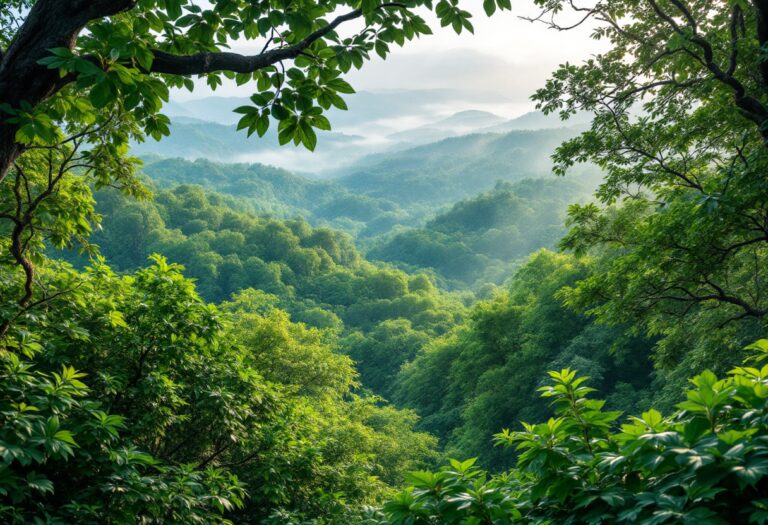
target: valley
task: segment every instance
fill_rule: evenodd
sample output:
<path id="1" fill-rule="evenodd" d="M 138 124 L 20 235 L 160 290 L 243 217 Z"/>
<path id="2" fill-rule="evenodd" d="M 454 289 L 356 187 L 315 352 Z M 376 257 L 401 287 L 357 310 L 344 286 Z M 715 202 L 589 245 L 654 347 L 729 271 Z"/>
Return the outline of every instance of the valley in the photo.
<path id="1" fill-rule="evenodd" d="M 577 1 L 442 0 L 389 3 L 376 0 L 209 0 L 75 1 L 17 0 L 0 3 L 0 522 L 12 525 L 371 525 L 768 524 L 768 215 L 768 66 L 768 3 L 602 0 L 587 6 Z"/>

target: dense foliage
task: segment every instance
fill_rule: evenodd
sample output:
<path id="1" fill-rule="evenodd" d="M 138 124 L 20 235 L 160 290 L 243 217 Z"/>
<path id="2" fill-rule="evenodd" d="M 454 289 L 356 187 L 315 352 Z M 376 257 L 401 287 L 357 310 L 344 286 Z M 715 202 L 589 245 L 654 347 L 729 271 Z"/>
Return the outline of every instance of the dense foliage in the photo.
<path id="1" fill-rule="evenodd" d="M 119 278 L 101 263 L 82 273 L 57 265 L 45 271 L 49 286 L 61 289 L 77 284 L 56 307 L 15 324 L 5 337 L 9 350 L 3 353 L 2 493 L 14 504 L 0 506 L 5 521 L 24 523 L 48 515 L 50 520 L 130 521 L 126 516 L 137 515 L 156 523 L 208 521 L 215 515 L 245 516 L 253 522 L 281 522 L 287 515 L 344 516 L 397 482 L 404 467 L 431 458 L 434 438 L 411 431 L 416 417 L 383 405 L 378 400 L 351 395 L 357 377 L 349 359 L 332 352 L 334 334 L 290 322 L 285 312 L 265 307 L 262 293 L 244 292 L 223 306 L 223 312 L 201 301 L 178 268 L 157 257 L 153 266 Z M 13 282 L 3 283 L 3 298 L 14 295 Z"/>
<path id="2" fill-rule="evenodd" d="M 168 161 L 148 162 L 159 188 L 137 176 L 138 160 L 128 156 L 128 142 L 167 133 L 167 121 L 159 112 L 169 87 L 194 86 L 189 77 L 200 73 L 214 86 L 225 76 L 256 83 L 257 93 L 240 109 L 239 127 L 263 136 L 276 120 L 278 140 L 315 147 L 316 129 L 329 129 L 323 113 L 353 89 L 340 76 L 375 53 L 430 31 L 412 9 L 426 6 L 455 31 L 472 30 L 468 14 L 453 0 L 384 4 L 374 1 L 209 2 L 204 9 L 187 0 L 90 2 L 19 0 L 0 7 L 0 301 L 0 521 L 7 523 L 231 523 L 318 525 L 568 523 L 767 523 L 768 512 L 768 343 L 765 339 L 768 196 L 762 177 L 768 162 L 768 3 L 637 0 L 537 0 L 543 23 L 560 30 L 595 23 L 594 36 L 607 41 L 607 50 L 580 65 L 564 64 L 534 97 L 546 113 L 595 114 L 590 129 L 463 136 L 364 160 L 339 182 L 312 182 L 269 167 Z M 595 201 L 571 206 L 559 254 L 542 248 L 559 237 L 562 205 L 577 192 L 570 184 L 523 180 L 549 170 L 540 154 L 563 141 L 553 156 L 557 174 L 582 164 L 605 173 Z M 267 40 L 263 53 L 249 58 L 221 51 L 238 37 Z M 367 23 L 359 32 L 343 37 L 335 29 L 358 17 Z M 430 472 L 443 454 L 473 458 Z M 403 268 L 366 260 L 354 241 L 363 239 L 371 254 Z M 507 0 L 485 0 L 486 13 L 510 6 Z"/>
<path id="3" fill-rule="evenodd" d="M 597 195 L 602 205 L 573 206 L 570 215 L 571 231 L 562 246 L 580 253 L 602 253 L 599 271 L 569 292 L 567 302 L 612 323 L 632 323 L 637 329 L 660 337 L 658 361 L 698 368 L 728 352 L 737 351 L 765 329 L 766 302 L 766 196 L 765 186 L 768 73 L 761 48 L 767 41 L 765 4 L 696 0 L 664 2 L 599 1 L 589 16 L 599 24 L 598 36 L 610 42 L 609 49 L 594 60 L 562 66 L 534 97 L 545 111 L 566 114 L 586 109 L 596 114 L 589 131 L 560 145 L 554 156 L 556 171 L 563 172 L 579 162 L 594 162 L 606 173 Z M 556 13 L 568 2 L 542 2 L 554 16 L 554 24 L 564 23 Z"/>
<path id="4" fill-rule="evenodd" d="M 510 276 L 514 268 L 529 255 L 541 247 L 553 247 L 564 234 L 563 221 L 567 204 L 579 199 L 583 190 L 577 185 L 562 181 L 534 180 L 529 179 L 513 184 L 499 182 L 493 190 L 456 203 L 448 210 L 431 219 L 423 228 L 403 231 L 374 246 L 367 254 L 370 258 L 397 263 L 408 269 L 428 268 L 435 271 L 444 286 L 481 288 L 490 283 L 500 284 Z"/>
<path id="5" fill-rule="evenodd" d="M 569 369 L 550 374 L 553 383 L 541 389 L 556 413 L 544 422 L 497 434 L 497 442 L 517 448 L 516 469 L 490 478 L 469 463 L 454 462 L 439 473 L 413 473 L 411 488 L 384 507 L 388 523 L 764 523 L 767 519 L 765 450 L 766 368 L 735 367 L 726 380 L 717 377 L 740 362 L 739 349 L 765 331 L 765 183 L 768 72 L 763 51 L 768 41 L 768 6 L 761 2 L 657 1 L 601 1 L 590 3 L 540 0 L 543 13 L 535 19 L 561 31 L 594 22 L 594 35 L 609 42 L 607 51 L 579 65 L 564 64 L 535 96 L 544 111 L 568 116 L 585 109 L 596 114 L 589 130 L 559 146 L 554 156 L 556 172 L 563 173 L 578 163 L 592 162 L 604 170 L 605 178 L 597 193 L 600 203 L 573 206 L 563 247 L 580 255 L 591 254 L 591 271 L 555 294 L 568 306 L 632 334 L 644 334 L 657 343 L 652 357 L 659 368 L 652 397 L 667 407 L 690 372 L 704 370 L 692 380 L 694 387 L 669 418 L 652 408 L 616 430 L 619 413 L 602 409 L 611 404 L 586 397 L 592 391 Z M 420 379 L 425 386 L 453 371 L 454 359 L 437 351 L 433 368 Z M 477 414 L 487 418 L 498 405 L 488 405 Z M 454 357 L 468 351 L 469 345 L 457 344 Z M 501 380 L 492 382 L 491 395 L 506 384 Z M 765 359 L 766 342 L 762 339 L 756 346 Z M 416 378 L 424 368 L 414 366 L 410 373 Z"/>
<path id="6" fill-rule="evenodd" d="M 451 333 L 426 345 L 413 361 L 403 368 L 397 379 L 394 396 L 398 403 L 414 408 L 424 418 L 419 426 L 442 439 L 450 455 L 466 457 L 478 456 L 483 464 L 497 470 L 509 465 L 511 457 L 492 446 L 489 437 L 511 421 L 542 419 L 550 414 L 547 404 L 537 401 L 534 393 L 543 375 L 552 367 L 571 367 L 590 374 L 597 388 L 615 408 L 631 411 L 644 406 L 649 402 L 652 378 L 648 356 L 651 343 L 641 338 L 633 338 L 618 328 L 598 325 L 586 316 L 566 309 L 558 298 L 559 290 L 590 275 L 590 261 L 541 250 L 519 270 L 507 291 L 475 306 L 470 320 Z"/>
<path id="7" fill-rule="evenodd" d="M 588 396 L 594 390 L 586 385 L 589 378 L 569 369 L 550 373 L 550 382 L 538 390 L 554 406 L 555 416 L 539 424 L 523 424 L 522 431 L 505 430 L 494 437 L 497 444 L 515 448 L 519 453 L 515 471 L 491 477 L 474 465 L 474 461 L 454 462 L 437 472 L 415 471 L 408 476 L 412 486 L 384 506 L 385 522 L 396 525 L 415 524 L 598 523 L 635 523 L 648 525 L 666 523 L 712 524 L 765 523 L 768 519 L 765 496 L 768 467 L 766 463 L 766 417 L 768 409 L 768 367 L 745 366 L 734 369 L 724 380 L 707 370 L 693 378 L 686 397 L 668 417 L 653 408 L 627 420 L 618 431 L 613 428 L 622 413 L 604 410 L 604 402 Z M 767 357 L 768 341 L 762 340 L 754 346 L 761 351 L 760 361 Z"/>
<path id="8" fill-rule="evenodd" d="M 415 355 L 425 342 L 447 332 L 464 318 L 466 309 L 461 295 L 440 292 L 426 274 L 412 275 L 365 261 L 347 236 L 326 228 L 313 228 L 301 219 L 285 220 L 269 218 L 238 210 L 239 202 L 219 194 L 207 193 L 198 187 L 182 185 L 171 190 L 159 191 L 151 201 L 128 200 L 115 191 L 100 191 L 96 209 L 102 216 L 103 228 L 90 237 L 109 262 L 118 270 L 134 270 L 143 266 L 151 253 L 161 253 L 185 266 L 186 275 L 195 279 L 201 295 L 208 300 L 219 302 L 244 289 L 253 288 L 264 292 L 262 302 L 289 312 L 293 320 L 342 333 L 341 350 L 356 359 L 365 387 L 384 394 L 401 364 Z M 72 251 L 67 257 L 86 266 L 88 261 Z"/>
<path id="9" fill-rule="evenodd" d="M 344 231 L 360 239 L 385 233 L 395 226 L 415 224 L 427 211 L 424 207 L 410 206 L 405 209 L 393 201 L 370 197 L 351 192 L 336 182 L 329 180 L 311 180 L 284 170 L 257 164 L 222 164 L 200 159 L 194 162 L 177 159 L 157 159 L 152 157 L 145 159 L 143 171 L 156 183 L 162 187 L 171 187 L 178 184 L 195 184 L 216 192 L 235 196 L 247 202 L 256 213 L 282 218 L 302 217 L 314 225 L 321 225 Z"/>

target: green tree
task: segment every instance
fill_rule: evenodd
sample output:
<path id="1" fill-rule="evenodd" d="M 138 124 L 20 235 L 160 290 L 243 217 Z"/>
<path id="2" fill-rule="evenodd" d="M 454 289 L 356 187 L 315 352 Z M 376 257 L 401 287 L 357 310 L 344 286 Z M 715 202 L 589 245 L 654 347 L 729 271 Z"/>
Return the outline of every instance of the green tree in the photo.
<path id="1" fill-rule="evenodd" d="M 748 363 L 731 371 L 723 380 L 708 370 L 692 378 L 686 397 L 668 417 L 653 408 L 625 421 L 618 430 L 612 426 L 622 413 L 604 410 L 605 401 L 590 398 L 589 378 L 569 369 L 549 373 L 549 382 L 538 390 L 554 407 L 555 416 L 537 424 L 522 423 L 522 431 L 505 430 L 494 437 L 498 445 L 515 448 L 518 455 L 515 469 L 493 477 L 477 468 L 474 460 L 452 462 L 438 472 L 415 471 L 407 476 L 411 487 L 384 505 L 380 523 L 403 525 L 411 523 L 483 524 L 584 522 L 589 523 L 625 522 L 646 525 L 670 523 L 742 524 L 763 522 L 768 518 L 764 497 L 768 469 L 762 437 L 768 430 L 762 421 L 766 410 L 766 366 L 755 365 L 751 358 Z M 768 342 L 761 340 L 751 348 L 757 351 L 757 362 L 765 360 Z"/>
<path id="2" fill-rule="evenodd" d="M 581 10 L 579 2 L 538 1 L 550 26 L 564 28 L 569 11 L 585 23 L 596 23 L 595 36 L 608 42 L 608 50 L 580 65 L 563 64 L 535 97 L 544 112 L 559 112 L 564 118 L 578 111 L 595 112 L 590 130 L 560 146 L 554 156 L 556 171 L 563 172 L 577 163 L 590 162 L 602 168 L 606 176 L 596 195 L 602 203 L 572 207 L 570 214 L 571 232 L 562 243 L 565 248 L 602 255 L 601 270 L 575 288 L 568 301 L 614 323 L 630 322 L 653 336 L 660 336 L 659 363 L 677 365 L 692 348 L 698 354 L 692 362 L 709 363 L 720 373 L 737 363 L 739 349 L 764 331 L 767 308 L 764 260 L 766 256 L 766 190 L 763 180 L 767 164 L 768 72 L 763 51 L 768 40 L 768 6 L 762 2 L 712 2 L 700 0 L 605 1 Z M 731 348 L 732 359 L 722 360 L 721 348 Z"/>
<path id="3" fill-rule="evenodd" d="M 313 149 L 317 141 L 314 130 L 331 128 L 322 111 L 332 106 L 346 107 L 340 95 L 353 90 L 340 76 L 354 67 L 361 67 L 372 51 L 386 57 L 391 44 L 400 45 L 431 30 L 414 10 L 422 6 L 434 10 L 443 25 L 452 25 L 456 32 L 471 30 L 470 15 L 455 2 L 444 0 L 436 4 L 421 0 L 394 3 L 336 0 L 255 3 L 241 0 L 216 0 L 203 8 L 188 0 L 140 0 L 100 1 L 83 4 L 76 1 L 21 0 L 4 4 L 0 22 L 1 66 L 0 95 L 7 118 L 0 125 L 0 182 L 26 147 L 35 144 L 52 144 L 60 142 L 59 124 L 102 123 L 118 112 L 126 118 L 124 130 L 139 138 L 143 132 L 157 138 L 168 133 L 168 119 L 158 112 L 172 87 L 194 88 L 193 76 L 202 75 L 210 86 L 217 87 L 225 76 L 242 83 L 253 82 L 256 88 L 252 106 L 239 107 L 241 128 L 264 135 L 272 119 L 278 120 L 281 144 L 292 140 Z M 228 50 L 230 43 L 239 39 L 259 41 L 262 51 L 254 55 L 241 55 Z M 359 18 L 363 27 L 343 37 L 338 30 Z M 508 0 L 486 1 L 487 12 L 511 7 Z M 126 134 L 115 141 L 125 144 Z M 106 108 L 99 119 L 97 109 Z"/>
<path id="4" fill-rule="evenodd" d="M 340 351 L 350 356 L 355 363 L 360 374 L 362 383 L 379 395 L 389 398 L 394 384 L 395 378 L 402 365 L 412 360 L 418 352 L 430 339 L 430 335 L 422 331 L 414 330 L 408 319 L 385 320 L 367 333 L 354 332 L 343 339 L 340 346 Z"/>
<path id="5" fill-rule="evenodd" d="M 292 323 L 268 295 L 251 291 L 241 294 L 221 310 L 202 301 L 178 267 L 156 256 L 154 265 L 121 278 L 98 260 L 83 274 L 49 260 L 39 260 L 38 273 L 53 294 L 64 293 L 52 308 L 16 319 L 3 339 L 0 403 L 3 426 L 0 432 L 0 516 L 12 523 L 29 523 L 38 518 L 78 523 L 113 521 L 124 523 L 138 516 L 150 523 L 216 523 L 230 519 L 265 523 L 287 513 L 303 520 L 324 519 L 334 523 L 353 523 L 364 504 L 371 505 L 400 481 L 400 471 L 426 465 L 434 458 L 434 437 L 414 431 L 417 415 L 388 407 L 381 400 L 353 395 L 357 377 L 349 358 L 333 352 L 336 334 Z M 24 287 L 22 282 L 2 272 L 2 297 L 12 297 Z M 19 306 L 10 300 L 2 314 Z"/>
<path id="6" fill-rule="evenodd" d="M 509 465 L 509 457 L 491 445 L 490 437 L 509 421 L 544 418 L 550 413 L 548 407 L 533 395 L 541 375 L 551 366 L 578 367 L 593 376 L 595 385 L 617 408 L 633 410 L 648 401 L 652 377 L 647 356 L 650 342 L 632 337 L 620 328 L 598 325 L 587 316 L 566 307 L 558 296 L 562 290 L 589 276 L 592 270 L 589 260 L 542 250 L 534 255 L 517 273 L 505 293 L 490 300 L 477 303 L 471 311 L 470 320 L 446 336 L 428 342 L 412 361 L 404 365 L 396 380 L 393 398 L 399 403 L 415 410 L 424 418 L 419 426 L 441 438 L 448 453 L 457 456 L 477 456 L 480 462 L 496 470 Z"/>

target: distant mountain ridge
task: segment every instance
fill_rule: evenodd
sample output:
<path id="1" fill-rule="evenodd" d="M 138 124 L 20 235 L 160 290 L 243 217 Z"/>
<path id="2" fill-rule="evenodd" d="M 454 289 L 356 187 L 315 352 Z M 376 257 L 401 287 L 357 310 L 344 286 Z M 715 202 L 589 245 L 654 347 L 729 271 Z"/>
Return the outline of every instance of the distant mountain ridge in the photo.
<path id="1" fill-rule="evenodd" d="M 416 147 L 473 134 L 493 133 L 502 134 L 513 131 L 575 128 L 582 129 L 589 121 L 589 115 L 579 114 L 564 122 L 556 115 L 544 115 L 539 112 L 530 112 L 512 119 L 479 108 L 498 103 L 501 109 L 506 101 L 503 95 L 491 91 L 450 89 L 421 89 L 423 90 L 362 91 L 347 97 L 349 111 L 331 109 L 328 114 L 334 130 L 318 133 L 318 145 L 314 152 L 278 143 L 275 125 L 270 128 L 264 138 L 250 137 L 234 127 L 239 115 L 233 112 L 236 107 L 250 104 L 249 99 L 242 97 L 214 97 L 185 101 L 172 101 L 163 109 L 172 119 L 171 135 L 159 143 L 150 140 L 133 146 L 134 153 L 192 160 L 202 158 L 222 162 L 253 162 L 278 166 L 296 172 L 323 177 L 347 174 L 362 166 L 370 166 L 373 159 L 388 157 L 397 158 L 399 153 Z M 494 163 L 495 159 L 476 160 L 472 163 L 483 164 Z M 454 159 L 460 165 L 466 164 L 462 159 Z M 552 152 L 542 152 L 544 159 Z"/>
<path id="2" fill-rule="evenodd" d="M 562 120 L 559 115 L 555 114 L 546 115 L 539 111 L 532 111 L 504 122 L 479 130 L 481 132 L 492 132 L 496 133 L 519 130 L 537 130 L 561 128 L 581 128 L 590 124 L 592 118 L 591 114 L 584 112 L 572 116 L 567 120 Z"/>
<path id="3" fill-rule="evenodd" d="M 504 123 L 506 119 L 502 117 L 487 111 L 475 110 L 465 110 L 453 114 L 450 116 L 429 124 L 391 134 L 386 137 L 395 141 L 408 142 L 412 145 L 438 141 L 446 138 L 474 132 L 480 129 Z"/>
<path id="4" fill-rule="evenodd" d="M 139 156 L 158 156 L 166 158 L 181 158 L 189 160 L 204 159 L 222 162 L 243 162 L 269 164 L 308 174 L 330 166 L 338 166 L 339 152 L 353 150 L 366 138 L 333 131 L 320 133 L 318 151 L 314 153 L 291 145 L 279 146 L 276 129 L 273 125 L 264 137 L 249 136 L 243 131 L 237 131 L 235 125 L 228 125 L 200 120 L 194 117 L 175 117 L 171 124 L 171 134 L 158 142 L 151 139 L 132 145 L 132 151 Z"/>
<path id="5" fill-rule="evenodd" d="M 468 106 L 474 103 L 492 104 L 508 102 L 503 95 L 490 91 L 481 91 L 450 89 L 422 89 L 412 90 L 362 91 L 344 97 L 349 109 L 347 111 L 332 109 L 328 111 L 328 117 L 336 127 L 358 125 L 381 119 L 397 118 L 405 114 L 418 116 L 433 117 L 440 112 L 435 109 L 451 102 L 461 102 Z M 240 116 L 232 111 L 239 106 L 252 104 L 247 97 L 231 97 L 213 96 L 185 101 L 170 101 L 164 108 L 164 112 L 171 117 L 189 117 L 222 124 L 235 124 Z"/>
<path id="6" fill-rule="evenodd" d="M 491 188 L 498 181 L 516 182 L 523 179 L 551 176 L 551 155 L 562 142 L 577 135 L 580 128 L 562 128 L 530 131 L 513 131 L 506 133 L 479 133 L 450 138 L 404 150 L 366 156 L 349 167 L 338 171 L 338 182 L 353 192 L 401 203 L 421 203 L 446 204 Z M 576 173 L 598 172 L 592 167 L 575 168 Z"/>
<path id="7" fill-rule="evenodd" d="M 503 122 L 503 118 L 484 111 L 470 109 L 446 114 L 446 108 L 455 107 L 471 108 L 474 104 L 484 105 L 507 102 L 502 95 L 490 91 L 447 89 L 364 91 L 345 97 L 350 110 L 344 111 L 333 108 L 327 112 L 334 131 L 318 133 L 318 144 L 315 152 L 290 146 L 281 147 L 277 139 L 276 126 L 272 126 L 264 137 L 247 137 L 247 133 L 236 130 L 235 125 L 240 116 L 232 111 L 237 107 L 252 104 L 246 97 L 209 97 L 186 101 L 171 101 L 162 109 L 172 120 L 171 134 L 160 143 L 148 141 L 134 145 L 133 150 L 140 155 L 158 155 L 168 158 L 180 157 L 190 160 L 202 158 L 223 162 L 254 162 L 273 165 L 304 173 L 317 173 L 338 169 L 368 154 L 432 142 L 449 136 L 458 135 Z M 411 137 L 393 139 L 386 137 L 403 129 L 416 128 L 431 124 L 442 129 L 436 134 L 426 130 L 415 131 Z"/>

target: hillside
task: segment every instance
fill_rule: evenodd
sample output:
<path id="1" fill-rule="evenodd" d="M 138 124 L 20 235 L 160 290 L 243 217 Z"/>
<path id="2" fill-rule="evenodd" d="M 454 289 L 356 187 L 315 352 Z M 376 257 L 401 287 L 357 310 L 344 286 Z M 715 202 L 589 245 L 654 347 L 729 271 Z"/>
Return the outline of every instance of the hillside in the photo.
<path id="1" fill-rule="evenodd" d="M 285 218 L 302 217 L 312 224 L 332 227 L 346 232 L 360 239 L 385 234 L 397 226 L 418 225 L 435 211 L 429 207 L 416 205 L 403 207 L 391 200 L 357 194 L 332 180 L 316 180 L 275 167 L 258 164 L 227 164 L 200 159 L 194 161 L 152 157 L 145 159 L 143 171 L 156 184 L 163 188 L 169 188 L 181 184 L 195 184 L 219 193 L 233 196 L 255 213 Z"/>
<path id="2" fill-rule="evenodd" d="M 565 233 L 564 222 L 567 206 L 571 203 L 588 198 L 590 191 L 576 182 L 553 179 L 524 180 L 516 183 L 497 183 L 494 189 L 458 202 L 426 223 L 424 227 L 400 231 L 380 241 L 366 255 L 372 259 L 390 262 L 411 270 L 428 269 L 436 274 L 444 286 L 461 289 L 467 287 L 479 289 L 488 284 L 502 284 L 530 254 L 543 247 L 553 248 Z"/>
<path id="3" fill-rule="evenodd" d="M 194 161 L 156 157 L 145 158 L 143 172 L 161 187 L 166 188 L 181 184 L 196 184 L 221 193 L 238 197 L 247 201 L 257 213 L 264 213 L 284 217 L 311 215 L 312 211 L 347 193 L 345 189 L 330 181 L 313 180 L 280 168 L 259 164 L 226 164 L 205 159 L 198 159 Z"/>
<path id="4" fill-rule="evenodd" d="M 434 205 L 446 204 L 492 188 L 497 181 L 514 182 L 525 179 L 549 176 L 551 172 L 551 162 L 549 157 L 563 140 L 575 136 L 577 131 L 568 129 L 533 131 L 516 131 L 503 134 L 474 134 L 452 138 L 402 151 L 370 155 L 358 161 L 352 166 L 339 171 L 338 183 L 355 193 L 393 200 L 404 205 L 427 203 Z M 595 170 L 584 170 L 586 182 L 597 180 Z"/>

